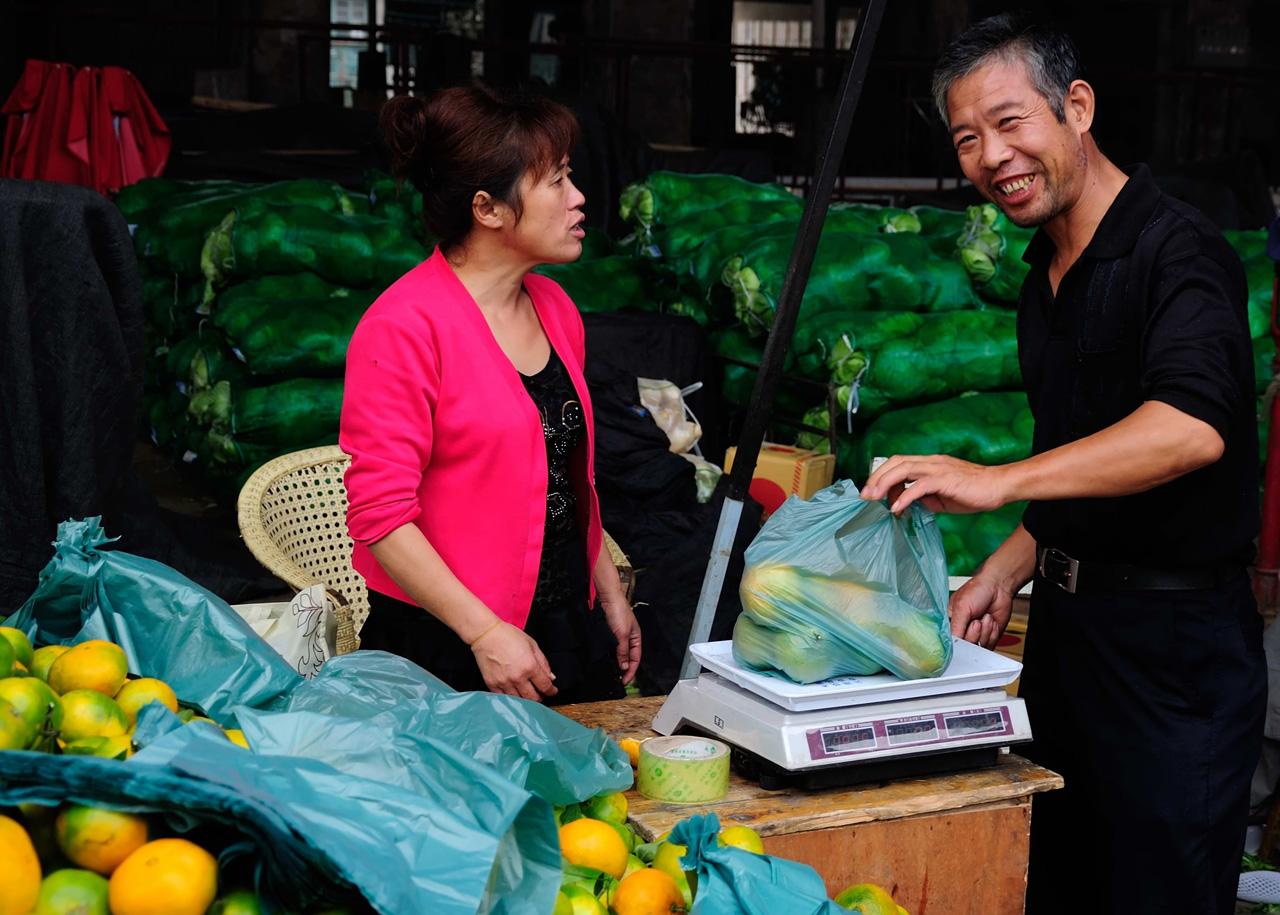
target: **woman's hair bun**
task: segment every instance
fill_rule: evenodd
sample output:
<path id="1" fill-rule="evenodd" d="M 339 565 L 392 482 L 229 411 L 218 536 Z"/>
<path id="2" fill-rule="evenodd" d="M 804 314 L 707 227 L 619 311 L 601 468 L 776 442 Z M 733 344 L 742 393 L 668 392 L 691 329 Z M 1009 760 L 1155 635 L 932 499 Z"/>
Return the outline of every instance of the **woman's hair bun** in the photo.
<path id="1" fill-rule="evenodd" d="M 426 138 L 429 101 L 420 97 L 405 95 L 398 95 L 387 101 L 383 107 L 380 116 L 380 127 L 391 157 L 392 174 L 399 179 L 408 179 L 417 185 L 424 178 L 428 169 L 425 160 L 428 154 Z"/>

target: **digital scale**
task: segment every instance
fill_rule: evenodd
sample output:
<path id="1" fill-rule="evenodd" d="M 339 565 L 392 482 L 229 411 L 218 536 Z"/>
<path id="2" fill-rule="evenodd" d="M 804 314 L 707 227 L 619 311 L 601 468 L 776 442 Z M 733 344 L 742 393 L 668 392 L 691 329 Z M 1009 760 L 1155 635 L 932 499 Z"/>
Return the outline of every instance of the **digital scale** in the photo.
<path id="1" fill-rule="evenodd" d="M 767 789 L 790 787 L 822 788 L 993 766 L 1010 745 L 1031 741 L 1031 729 L 1023 700 L 1009 696 L 1004 688 L 1019 676 L 1021 663 L 959 639 L 954 639 L 953 658 L 940 677 L 904 681 L 886 672 L 870 676 L 840 676 L 806 686 L 774 674 L 744 669 L 733 658 L 731 641 L 699 643 L 689 649 L 704 669 L 696 678 L 679 681 L 652 722 L 658 734 L 703 733 L 730 744 L 735 768 Z"/>

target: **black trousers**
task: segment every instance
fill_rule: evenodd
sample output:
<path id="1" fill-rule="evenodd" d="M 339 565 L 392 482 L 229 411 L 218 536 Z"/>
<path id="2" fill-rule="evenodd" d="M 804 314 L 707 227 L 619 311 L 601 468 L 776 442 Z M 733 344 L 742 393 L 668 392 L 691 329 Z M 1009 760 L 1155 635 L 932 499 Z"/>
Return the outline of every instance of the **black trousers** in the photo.
<path id="1" fill-rule="evenodd" d="M 557 694 L 543 701 L 549 705 L 623 698 L 624 694 L 616 659 L 616 641 L 599 607 L 588 611 L 585 600 L 551 608 L 535 606 L 524 629 L 539 645 L 556 677 Z M 487 689 L 470 647 L 443 623 L 422 608 L 370 590 L 370 613 L 360 633 L 361 649 L 388 651 L 413 661 L 458 691 L 482 691 Z"/>
<path id="2" fill-rule="evenodd" d="M 1248 811 L 1250 779 L 1259 758 L 1266 698 L 1266 669 L 1261 640 L 1262 626 L 1246 574 L 1226 584 L 1209 590 L 1070 595 L 1051 584 L 1037 580 L 1031 605 L 1020 693 L 1027 703 L 1035 743 L 1019 752 L 1064 776 L 1066 789 L 1037 796 L 1033 807 L 1027 913 L 1051 915 L 1082 905 L 1091 912 L 1166 915 L 1232 915 Z"/>

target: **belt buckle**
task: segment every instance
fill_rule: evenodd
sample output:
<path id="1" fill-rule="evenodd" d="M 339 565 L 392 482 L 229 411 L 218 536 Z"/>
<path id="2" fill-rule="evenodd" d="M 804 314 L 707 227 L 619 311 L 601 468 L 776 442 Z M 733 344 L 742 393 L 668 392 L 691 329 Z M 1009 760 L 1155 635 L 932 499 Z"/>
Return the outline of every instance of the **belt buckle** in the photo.
<path id="1" fill-rule="evenodd" d="M 1046 548 L 1041 553 L 1038 570 L 1042 578 L 1058 586 L 1068 593 L 1072 594 L 1076 593 L 1078 581 L 1079 561 L 1055 548 Z"/>

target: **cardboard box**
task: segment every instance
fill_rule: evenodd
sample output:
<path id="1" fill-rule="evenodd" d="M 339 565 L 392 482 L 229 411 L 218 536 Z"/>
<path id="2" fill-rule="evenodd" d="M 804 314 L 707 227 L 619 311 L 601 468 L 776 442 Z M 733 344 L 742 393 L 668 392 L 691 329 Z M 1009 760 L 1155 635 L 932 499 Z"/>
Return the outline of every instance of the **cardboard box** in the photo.
<path id="1" fill-rule="evenodd" d="M 767 517 L 781 505 L 789 495 L 794 494 L 805 500 L 832 483 L 835 465 L 835 455 L 817 453 L 808 450 L 765 442 L 762 447 L 749 489 L 750 495 L 764 507 L 764 516 Z M 725 454 L 725 473 L 731 470 L 737 447 L 730 447 Z"/>

